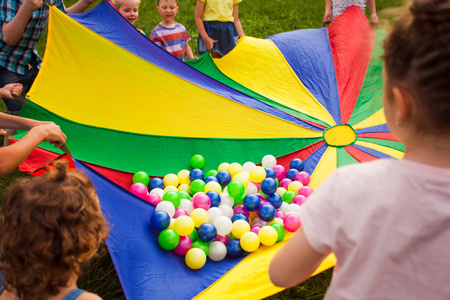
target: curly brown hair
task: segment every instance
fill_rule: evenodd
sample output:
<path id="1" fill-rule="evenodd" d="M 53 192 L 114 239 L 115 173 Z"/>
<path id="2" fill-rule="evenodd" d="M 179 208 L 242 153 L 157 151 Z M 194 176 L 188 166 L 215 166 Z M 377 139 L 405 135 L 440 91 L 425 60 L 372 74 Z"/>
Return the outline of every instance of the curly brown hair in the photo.
<path id="1" fill-rule="evenodd" d="M 450 133 L 450 43 L 450 0 L 414 0 L 411 5 L 408 12 L 402 16 L 384 42 L 384 57 L 387 77 L 386 84 L 390 87 L 401 86 L 408 87 L 412 94 L 414 102 L 417 108 L 417 113 L 414 123 L 417 132 L 440 135 Z M 388 99 L 392 101 L 392 90 L 389 89 Z"/>
<path id="2" fill-rule="evenodd" d="M 102 214 L 94 186 L 85 174 L 68 169 L 67 164 L 62 162 L 57 162 L 52 170 L 40 177 L 22 179 L 13 184 L 6 192 L 0 217 L 0 269 L 4 276 L 4 282 L 8 291 L 14 290 L 19 299 L 44 299 L 51 295 L 56 295 L 61 287 L 66 287 L 72 276 L 82 274 L 81 269 L 95 254 L 100 245 L 107 236 L 109 228 Z"/>

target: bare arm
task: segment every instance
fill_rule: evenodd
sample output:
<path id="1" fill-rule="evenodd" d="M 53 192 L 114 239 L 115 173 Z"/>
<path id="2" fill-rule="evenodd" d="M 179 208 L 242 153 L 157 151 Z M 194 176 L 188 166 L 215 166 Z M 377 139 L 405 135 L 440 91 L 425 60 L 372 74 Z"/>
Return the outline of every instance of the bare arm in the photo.
<path id="1" fill-rule="evenodd" d="M 332 0 L 325 0 L 325 12 L 323 18 L 323 23 L 330 24 L 332 21 Z"/>
<path id="2" fill-rule="evenodd" d="M 187 42 L 185 47 L 186 51 L 186 55 L 187 59 L 192 60 L 190 59 L 195 59 L 198 58 L 193 55 L 193 53 L 192 49 Z"/>
<path id="3" fill-rule="evenodd" d="M 245 36 L 245 34 L 242 27 L 239 17 L 238 4 L 234 4 L 233 7 L 233 12 L 234 22 L 237 32 L 240 38 Z"/>
<path id="4" fill-rule="evenodd" d="M 12 46 L 16 45 L 22 37 L 27 24 L 33 12 L 38 9 L 42 6 L 43 2 L 42 0 L 24 0 L 23 4 L 20 7 L 13 19 L 9 22 L 3 24 L 2 31 L 3 35 L 3 39 L 7 45 Z"/>
<path id="5" fill-rule="evenodd" d="M 81 13 L 85 11 L 90 5 L 96 1 L 97 0 L 79 0 L 79 1 L 70 7 L 66 9 L 66 12 L 69 14 L 77 13 Z"/>
<path id="6" fill-rule="evenodd" d="M 16 129 L 27 130 L 31 130 L 33 127 L 50 123 L 52 122 L 43 122 L 17 116 L 7 114 L 3 113 L 0 113 L 0 127 L 3 128 Z"/>
<path id="7" fill-rule="evenodd" d="M 367 3 L 368 8 L 371 14 L 370 21 L 371 26 L 373 27 L 377 26 L 379 21 L 377 15 L 376 11 L 376 7 L 375 0 L 368 0 Z"/>
<path id="8" fill-rule="evenodd" d="M 315 251 L 307 241 L 302 228 L 276 253 L 269 266 L 269 277 L 273 284 L 280 287 L 290 287 L 300 283 L 308 279 L 313 272 L 317 269 L 322 261 L 326 258 L 327 254 L 322 254 Z"/>
<path id="9" fill-rule="evenodd" d="M 217 41 L 210 38 L 205 29 L 204 26 L 202 18 L 204 7 L 204 3 L 199 0 L 198 0 L 196 5 L 195 16 L 195 22 L 198 30 L 205 43 L 206 48 L 208 51 L 212 50 L 214 42 L 218 42 Z"/>

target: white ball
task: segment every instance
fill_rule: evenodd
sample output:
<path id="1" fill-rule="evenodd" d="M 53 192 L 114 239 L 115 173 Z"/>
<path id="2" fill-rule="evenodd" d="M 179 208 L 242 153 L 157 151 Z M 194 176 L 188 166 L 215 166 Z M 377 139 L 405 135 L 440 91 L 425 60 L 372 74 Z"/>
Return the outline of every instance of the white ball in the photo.
<path id="1" fill-rule="evenodd" d="M 180 204 L 178 208 L 182 208 L 183 209 L 190 215 L 190 213 L 194 210 L 192 201 L 184 198 L 180 200 Z"/>
<path id="2" fill-rule="evenodd" d="M 227 193 L 223 193 L 220 195 L 221 199 L 220 205 L 225 205 L 231 207 L 235 206 L 234 205 L 234 199 Z"/>
<path id="3" fill-rule="evenodd" d="M 258 217 L 255 217 L 252 222 L 252 226 L 258 226 L 263 227 L 267 225 L 269 223 L 262 220 Z"/>
<path id="4" fill-rule="evenodd" d="M 210 223 L 214 224 L 214 221 L 216 218 L 224 215 L 223 211 L 220 208 L 216 207 L 210 207 L 212 208 L 208 209 L 209 221 Z"/>
<path id="5" fill-rule="evenodd" d="M 165 191 L 163 189 L 159 188 L 155 188 L 151 190 L 150 193 L 154 193 L 159 195 L 162 198 L 165 193 Z"/>
<path id="6" fill-rule="evenodd" d="M 253 182 L 249 182 L 249 183 L 246 189 L 245 188 L 245 193 L 246 195 L 253 194 L 258 192 L 258 188 L 257 187 Z"/>
<path id="7" fill-rule="evenodd" d="M 209 252 L 208 256 L 211 260 L 216 261 L 220 261 L 224 259 L 227 253 L 227 249 L 225 245 L 222 242 L 218 241 L 213 241 L 209 246 Z"/>
<path id="8" fill-rule="evenodd" d="M 227 218 L 231 219 L 234 213 L 233 208 L 227 205 L 219 205 L 218 209 L 222 210 L 224 216 L 229 217 Z"/>
<path id="9" fill-rule="evenodd" d="M 244 172 L 248 172 L 249 173 L 252 168 L 256 166 L 253 162 L 247 162 L 243 164 L 243 170 Z"/>
<path id="10" fill-rule="evenodd" d="M 175 212 L 175 207 L 173 203 L 169 201 L 162 201 L 156 206 L 155 211 L 164 211 L 169 214 L 169 216 L 172 218 L 174 216 Z"/>
<path id="11" fill-rule="evenodd" d="M 216 228 L 217 232 L 217 234 L 222 235 L 227 235 L 231 232 L 232 228 L 232 223 L 231 219 L 225 216 L 220 216 L 218 217 L 217 217 L 213 224 Z"/>
<path id="12" fill-rule="evenodd" d="M 289 205 L 288 203 L 283 201 L 280 207 L 279 206 L 279 210 L 280 210 L 284 213 L 286 214 L 286 210 L 289 206 Z"/>
<path id="13" fill-rule="evenodd" d="M 300 208 L 301 207 L 297 204 L 293 203 L 291 204 L 289 204 L 287 208 L 283 211 L 286 215 L 290 213 L 295 213 L 299 214 Z"/>
<path id="14" fill-rule="evenodd" d="M 263 167 L 272 168 L 277 164 L 276 158 L 272 155 L 267 155 L 263 157 L 262 161 L 262 165 Z"/>

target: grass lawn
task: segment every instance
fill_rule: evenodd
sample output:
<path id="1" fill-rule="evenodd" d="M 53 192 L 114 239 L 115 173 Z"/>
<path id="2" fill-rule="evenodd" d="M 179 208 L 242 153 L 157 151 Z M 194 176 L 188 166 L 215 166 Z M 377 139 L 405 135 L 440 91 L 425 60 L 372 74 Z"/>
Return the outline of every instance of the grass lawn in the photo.
<path id="1" fill-rule="evenodd" d="M 259 0 L 245 0 L 239 5 L 240 17 L 246 35 L 260 38 L 264 38 L 277 33 L 306 28 L 318 28 L 322 26 L 322 18 L 324 10 L 324 1 L 309 0 L 301 1 Z M 104 299 L 125 299 L 116 273 L 106 247 L 103 248 L 100 255 L 87 266 L 85 274 L 79 280 L 79 287 L 98 294 Z M 322 299 L 331 279 L 332 270 L 328 270 L 308 280 L 304 283 L 267 298 L 272 300 L 279 299 Z M 192 38 L 190 44 L 197 56 L 197 47 L 196 42 L 198 35 L 194 20 L 194 13 L 196 0 L 179 0 L 180 8 L 176 20 L 185 26 Z M 160 21 L 160 17 L 155 8 L 156 0 L 149 1 L 143 0 L 140 7 L 140 17 L 135 26 L 145 31 L 148 37 L 152 30 Z M 386 10 L 380 13 L 383 9 L 396 7 L 403 4 L 403 0 L 377 0 L 377 9 L 380 19 L 389 20 L 393 16 Z M 0 198 L 13 180 L 27 175 L 17 170 L 0 180 Z M 38 51 L 42 55 L 45 49 L 45 41 L 46 33 L 38 45 Z M 65 5 L 70 6 L 76 1 L 67 0 Z M 5 106 L 0 102 L 0 111 L 5 112 Z"/>

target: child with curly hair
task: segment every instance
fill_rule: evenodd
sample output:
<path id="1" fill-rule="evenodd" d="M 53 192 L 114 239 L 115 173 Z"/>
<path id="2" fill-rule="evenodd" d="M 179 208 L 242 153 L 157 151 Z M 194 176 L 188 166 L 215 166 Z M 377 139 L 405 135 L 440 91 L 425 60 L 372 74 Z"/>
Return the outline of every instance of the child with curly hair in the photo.
<path id="1" fill-rule="evenodd" d="M 0 295 L 0 299 L 17 299 L 26 300 L 61 299 L 65 300 L 74 299 L 101 299 L 97 295 L 78 289 L 76 283 L 82 268 L 96 253 L 100 245 L 107 236 L 109 228 L 101 212 L 97 195 L 93 185 L 86 175 L 67 168 L 67 164 L 63 162 L 56 162 L 55 167 L 41 177 L 27 178 L 17 181 L 6 192 L 0 217 L 0 269 L 4 277 L 3 283 L 5 288 Z"/>

